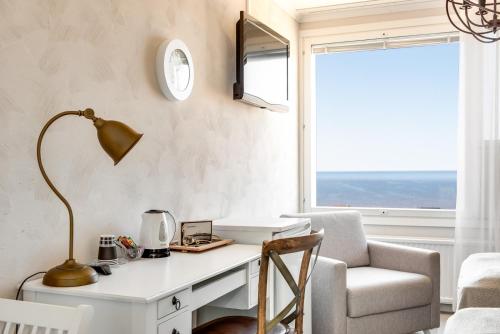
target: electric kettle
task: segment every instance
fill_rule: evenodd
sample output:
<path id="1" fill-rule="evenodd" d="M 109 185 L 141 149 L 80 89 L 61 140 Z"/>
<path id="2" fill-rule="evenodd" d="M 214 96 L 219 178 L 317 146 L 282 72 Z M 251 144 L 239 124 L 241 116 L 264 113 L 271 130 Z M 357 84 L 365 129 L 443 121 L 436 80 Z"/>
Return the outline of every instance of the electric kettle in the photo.
<path id="1" fill-rule="evenodd" d="M 174 217 L 170 212 L 163 210 L 150 210 L 142 213 L 142 221 L 140 235 L 140 244 L 144 247 L 143 258 L 161 258 L 170 256 L 170 251 L 169 247 L 170 243 L 174 237 L 176 229 L 176 222 Z"/>

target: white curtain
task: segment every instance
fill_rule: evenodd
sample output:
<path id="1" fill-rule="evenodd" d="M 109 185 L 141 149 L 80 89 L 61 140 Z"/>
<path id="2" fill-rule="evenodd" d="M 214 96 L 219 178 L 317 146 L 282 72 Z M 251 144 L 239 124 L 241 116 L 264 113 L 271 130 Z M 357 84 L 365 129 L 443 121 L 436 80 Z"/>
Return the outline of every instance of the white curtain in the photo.
<path id="1" fill-rule="evenodd" d="M 489 44 L 482 44 L 469 35 L 463 33 L 460 37 L 460 89 L 459 134 L 459 152 L 457 178 L 457 211 L 455 237 L 455 271 L 457 275 L 461 264 L 468 255 L 479 252 L 500 252 L 500 109 L 499 105 L 500 97 L 500 42 Z"/>

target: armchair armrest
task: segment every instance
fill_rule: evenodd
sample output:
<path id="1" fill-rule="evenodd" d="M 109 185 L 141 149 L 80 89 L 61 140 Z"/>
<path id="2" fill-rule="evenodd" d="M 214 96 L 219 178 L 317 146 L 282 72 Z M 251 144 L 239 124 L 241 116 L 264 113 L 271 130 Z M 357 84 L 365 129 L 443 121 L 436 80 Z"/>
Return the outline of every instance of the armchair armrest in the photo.
<path id="1" fill-rule="evenodd" d="M 440 295 L 440 252 L 423 249 L 392 244 L 374 241 L 368 241 L 368 247 L 370 259 L 370 265 L 374 267 L 416 273 L 428 276 L 431 280 L 433 289 L 433 293 L 431 307 L 431 324 L 432 328 L 439 327 Z"/>
<path id="2" fill-rule="evenodd" d="M 346 315 L 347 317 L 346 284 L 346 278 L 347 264 L 341 261 L 319 256 L 315 270 L 312 276 L 312 333 L 325 333 L 346 334 L 347 330 Z"/>

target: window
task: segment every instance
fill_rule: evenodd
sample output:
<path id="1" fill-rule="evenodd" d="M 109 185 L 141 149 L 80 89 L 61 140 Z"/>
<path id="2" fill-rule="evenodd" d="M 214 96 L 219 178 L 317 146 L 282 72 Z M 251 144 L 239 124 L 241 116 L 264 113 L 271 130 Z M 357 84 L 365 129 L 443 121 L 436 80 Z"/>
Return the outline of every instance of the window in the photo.
<path id="1" fill-rule="evenodd" d="M 314 137 L 311 158 L 315 160 L 313 166 L 311 207 L 340 207 L 454 210 L 456 198 L 457 128 L 458 110 L 458 68 L 459 48 L 456 35 L 430 35 L 403 39 L 398 38 L 351 43 L 320 45 L 312 46 L 311 61 L 313 65 L 311 75 L 312 124 Z"/>

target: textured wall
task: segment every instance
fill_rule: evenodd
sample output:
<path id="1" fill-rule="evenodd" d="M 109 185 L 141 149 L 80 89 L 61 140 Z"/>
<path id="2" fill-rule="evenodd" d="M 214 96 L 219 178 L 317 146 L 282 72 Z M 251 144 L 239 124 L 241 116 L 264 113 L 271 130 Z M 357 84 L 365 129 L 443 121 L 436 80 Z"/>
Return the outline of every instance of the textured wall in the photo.
<path id="1" fill-rule="evenodd" d="M 292 40 L 291 78 L 292 110 L 285 114 L 273 113 L 232 101 L 232 87 L 235 77 L 235 23 L 245 6 L 245 0 L 89 0 L 46 0 L 34 1 L 0 0 L 0 296 L 12 297 L 17 284 L 28 274 L 48 268 L 65 260 L 67 244 L 67 212 L 43 181 L 36 165 L 35 148 L 37 135 L 46 120 L 59 111 L 93 107 L 102 118 L 121 120 L 145 134 L 138 146 L 116 167 L 99 147 L 92 124 L 82 118 L 68 117 L 55 124 L 47 134 L 43 149 L 47 172 L 74 207 L 76 226 L 76 256 L 83 261 L 96 257 L 98 235 L 104 233 L 138 235 L 141 212 L 151 208 L 169 208 L 181 219 L 251 215 L 268 216 L 296 210 L 298 205 L 298 145 L 296 99 L 296 55 L 297 25 L 282 13 L 265 13 L 273 18 L 273 28 Z M 182 38 L 190 48 L 195 62 L 196 78 L 192 96 L 183 103 L 168 102 L 161 94 L 156 82 L 153 65 L 156 49 L 163 39 Z"/>

